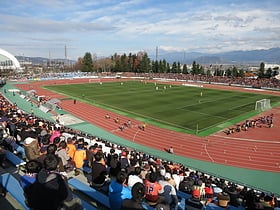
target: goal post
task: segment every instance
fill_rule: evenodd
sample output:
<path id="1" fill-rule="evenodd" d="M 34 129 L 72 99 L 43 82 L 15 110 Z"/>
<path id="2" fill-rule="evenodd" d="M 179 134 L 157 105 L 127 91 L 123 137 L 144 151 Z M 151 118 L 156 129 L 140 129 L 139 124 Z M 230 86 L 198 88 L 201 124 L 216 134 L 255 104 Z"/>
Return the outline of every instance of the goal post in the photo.
<path id="1" fill-rule="evenodd" d="M 261 111 L 265 111 L 269 109 L 271 109 L 270 99 L 262 99 L 257 101 L 256 100 L 255 106 L 255 110 Z"/>

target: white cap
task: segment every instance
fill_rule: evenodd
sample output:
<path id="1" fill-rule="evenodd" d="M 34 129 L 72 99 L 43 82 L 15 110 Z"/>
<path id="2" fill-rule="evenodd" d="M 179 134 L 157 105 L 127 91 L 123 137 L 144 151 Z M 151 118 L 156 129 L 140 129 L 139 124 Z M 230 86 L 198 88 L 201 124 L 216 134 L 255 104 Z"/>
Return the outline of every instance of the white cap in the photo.
<path id="1" fill-rule="evenodd" d="M 28 144 L 32 143 L 35 139 L 30 137 L 28 137 L 25 139 L 25 143 Z"/>
<path id="2" fill-rule="evenodd" d="M 168 172 L 167 172 L 164 177 L 166 180 L 170 180 L 171 178 L 171 174 Z"/>

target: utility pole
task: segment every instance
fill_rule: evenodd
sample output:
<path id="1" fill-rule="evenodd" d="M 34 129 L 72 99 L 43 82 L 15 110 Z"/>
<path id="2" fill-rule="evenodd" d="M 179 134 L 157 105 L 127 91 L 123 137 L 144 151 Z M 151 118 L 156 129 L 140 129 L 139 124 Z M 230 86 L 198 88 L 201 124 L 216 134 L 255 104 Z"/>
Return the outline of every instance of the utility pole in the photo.
<path id="1" fill-rule="evenodd" d="M 156 61 L 158 61 L 158 47 L 156 47 Z"/>

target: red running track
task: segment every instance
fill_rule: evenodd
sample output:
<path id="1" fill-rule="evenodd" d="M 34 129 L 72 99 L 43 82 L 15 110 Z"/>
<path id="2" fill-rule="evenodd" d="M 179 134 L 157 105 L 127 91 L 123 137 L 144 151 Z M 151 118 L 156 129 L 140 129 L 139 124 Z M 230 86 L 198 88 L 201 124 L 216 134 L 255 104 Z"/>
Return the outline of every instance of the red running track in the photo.
<path id="1" fill-rule="evenodd" d="M 84 120 L 125 139 L 156 149 L 161 150 L 168 148 L 172 145 L 176 154 L 187 157 L 210 162 L 244 168 L 274 172 L 280 172 L 280 160 L 278 155 L 280 142 L 280 136 L 278 133 L 280 122 L 280 107 L 269 111 L 269 113 L 262 113 L 262 115 L 274 113 L 274 124 L 273 128 L 261 127 L 263 128 L 250 128 L 248 132 L 243 131 L 238 133 L 227 135 L 221 132 L 205 137 L 199 137 L 191 135 L 168 130 L 148 124 L 144 132 L 137 127 L 143 123 L 130 118 L 133 126 L 122 131 L 119 128 L 119 124 L 115 123 L 113 119 L 117 117 L 120 119 L 120 123 L 126 122 L 128 118 L 79 101 L 75 104 L 70 100 L 62 100 L 62 108 L 66 111 Z M 88 82 L 88 79 L 77 79 L 73 80 L 42 81 L 31 83 L 32 89 L 36 90 L 38 95 L 46 95 L 54 98 L 63 98 L 64 96 L 39 88 L 43 85 L 60 84 L 67 84 Z M 232 88 L 240 91 L 244 91 L 244 89 L 234 87 L 208 86 L 208 88 Z M 30 90 L 30 84 L 26 85 L 20 84 L 17 87 L 24 90 Z M 104 119 L 107 112 L 112 117 L 109 119 Z M 270 91 L 268 94 L 276 94 Z"/>

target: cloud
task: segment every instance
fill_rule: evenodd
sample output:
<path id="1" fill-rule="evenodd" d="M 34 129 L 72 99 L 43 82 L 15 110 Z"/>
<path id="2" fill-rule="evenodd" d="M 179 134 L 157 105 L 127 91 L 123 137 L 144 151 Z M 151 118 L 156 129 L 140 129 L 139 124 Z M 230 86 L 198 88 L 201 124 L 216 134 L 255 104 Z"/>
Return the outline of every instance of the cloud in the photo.
<path id="1" fill-rule="evenodd" d="M 280 47 L 279 27 L 280 17 L 280 4 L 275 0 L 262 1 L 242 0 L 231 0 L 227 1 L 219 0 L 209 1 L 205 0 L 197 1 L 190 0 L 186 1 L 178 0 L 171 1 L 151 0 L 113 0 L 93 1 L 71 0 L 67 1 L 59 0 L 38 1 L 34 0 L 27 1 L 21 0 L 13 0 L 12 4 L 7 1 L 1 2 L 0 13 L 0 39 L 7 49 L 22 51 L 29 47 L 35 49 L 28 51 L 34 55 L 39 54 L 49 48 L 63 47 L 66 43 L 72 51 L 73 57 L 83 56 L 83 52 L 96 52 L 104 56 L 126 51 L 154 50 L 157 45 L 164 49 L 209 52 L 218 51 L 227 51 L 241 49 L 254 49 L 276 47 Z"/>

